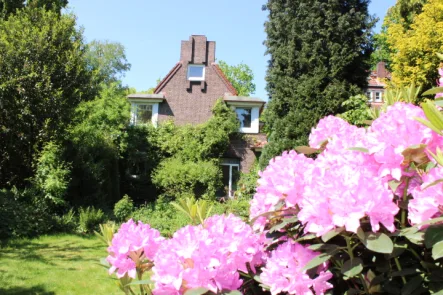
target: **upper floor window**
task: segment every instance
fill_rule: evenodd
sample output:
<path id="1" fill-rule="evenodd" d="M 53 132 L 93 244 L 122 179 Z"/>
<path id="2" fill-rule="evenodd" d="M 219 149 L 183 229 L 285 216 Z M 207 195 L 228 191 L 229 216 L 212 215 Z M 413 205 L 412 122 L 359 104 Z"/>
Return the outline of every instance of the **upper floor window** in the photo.
<path id="1" fill-rule="evenodd" d="M 205 66 L 203 65 L 199 65 L 189 64 L 188 67 L 187 79 L 191 81 L 204 81 L 205 77 Z"/>
<path id="2" fill-rule="evenodd" d="M 140 102 L 134 102 L 130 105 L 132 105 L 131 110 L 131 123 L 134 125 L 138 125 L 152 123 L 155 127 L 157 124 L 158 114 L 158 110 L 159 106 L 158 103 Z"/>
<path id="3" fill-rule="evenodd" d="M 382 93 L 380 92 L 375 92 L 375 102 L 382 102 Z"/>
<path id="4" fill-rule="evenodd" d="M 251 127 L 252 115 L 252 108 L 237 107 L 235 111 L 236 111 L 237 117 L 239 120 L 241 124 L 241 128 L 249 128 Z"/>
<path id="5" fill-rule="evenodd" d="M 144 124 L 149 123 L 152 121 L 152 105 L 144 104 L 136 104 L 135 106 L 136 110 L 135 117 L 135 123 L 136 125 L 140 124 Z"/>

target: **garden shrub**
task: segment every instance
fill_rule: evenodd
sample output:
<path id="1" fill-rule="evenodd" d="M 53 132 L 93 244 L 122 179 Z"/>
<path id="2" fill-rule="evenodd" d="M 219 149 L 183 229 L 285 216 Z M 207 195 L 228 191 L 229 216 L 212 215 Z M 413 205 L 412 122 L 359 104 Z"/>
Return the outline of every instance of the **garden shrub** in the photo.
<path id="1" fill-rule="evenodd" d="M 127 195 L 125 195 L 122 199 L 115 204 L 114 209 L 113 211 L 114 215 L 119 222 L 123 221 L 130 217 L 134 209 L 134 205 L 132 199 Z"/>
<path id="2" fill-rule="evenodd" d="M 83 233 L 91 233 L 95 230 L 97 230 L 100 224 L 104 222 L 106 218 L 104 212 L 100 209 L 96 209 L 92 206 L 90 206 L 85 209 L 83 208 L 79 208 L 79 230 Z"/>
<path id="3" fill-rule="evenodd" d="M 258 162 L 254 162 L 254 163 L 249 172 L 247 173 L 241 173 L 237 185 L 237 189 L 235 192 L 235 196 L 241 199 L 251 199 L 255 193 L 256 192 L 257 182 L 258 178 L 259 180 L 259 166 Z"/>
<path id="4" fill-rule="evenodd" d="M 72 233 L 76 232 L 75 231 L 79 226 L 78 219 L 73 208 L 71 208 L 68 212 L 60 216 L 54 216 L 55 225 L 54 226 L 54 231 L 59 232 Z"/>
<path id="5" fill-rule="evenodd" d="M 335 116 L 323 118 L 309 136 L 309 146 L 297 149 L 315 157 L 308 157 L 294 150 L 285 152 L 272 160 L 260 175 L 256 193 L 250 203 L 250 225 L 233 215 L 217 215 L 207 218 L 202 224 L 186 226 L 178 230 L 168 239 L 161 237 L 153 224 L 136 223 L 132 220 L 122 225 L 112 242 L 107 259 L 120 281 L 123 292 L 131 293 L 131 279 L 146 280 L 157 294 L 293 294 L 438 294 L 442 292 L 443 226 L 443 115 L 430 100 L 420 108 L 411 104 L 395 103 L 372 122 L 371 128 L 358 128 Z"/>

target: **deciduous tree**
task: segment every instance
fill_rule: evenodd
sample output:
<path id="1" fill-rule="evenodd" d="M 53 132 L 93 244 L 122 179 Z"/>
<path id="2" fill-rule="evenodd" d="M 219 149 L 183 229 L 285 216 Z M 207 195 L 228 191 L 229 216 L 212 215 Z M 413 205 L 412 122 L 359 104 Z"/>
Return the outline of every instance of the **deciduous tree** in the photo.
<path id="1" fill-rule="evenodd" d="M 219 65 L 221 69 L 233 86 L 237 91 L 239 96 L 249 96 L 255 93 L 256 86 L 253 82 L 254 76 L 252 71 L 249 66 L 243 63 L 238 64 L 232 66 L 223 61 L 219 61 Z"/>

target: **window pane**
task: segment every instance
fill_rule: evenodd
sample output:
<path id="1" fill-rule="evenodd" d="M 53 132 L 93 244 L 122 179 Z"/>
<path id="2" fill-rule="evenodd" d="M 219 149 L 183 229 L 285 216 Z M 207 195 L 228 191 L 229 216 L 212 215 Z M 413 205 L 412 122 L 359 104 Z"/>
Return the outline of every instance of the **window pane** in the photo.
<path id="1" fill-rule="evenodd" d="M 376 92 L 375 95 L 375 100 L 376 102 L 380 102 L 381 100 L 381 93 L 380 92 Z"/>
<path id="2" fill-rule="evenodd" d="M 251 117 L 252 109 L 250 108 L 236 108 L 236 110 L 237 116 L 241 123 L 241 127 L 244 128 L 250 128 L 251 126 Z"/>
<path id="3" fill-rule="evenodd" d="M 150 123 L 152 118 L 152 105 L 137 105 L 137 115 L 136 124 Z"/>
<path id="4" fill-rule="evenodd" d="M 188 72 L 188 77 L 191 78 L 203 78 L 203 73 L 204 67 L 200 66 L 195 66 L 189 65 Z"/>
<path id="5" fill-rule="evenodd" d="M 367 93 L 366 91 L 366 96 L 367 96 L 369 101 L 371 102 L 372 100 L 372 92 L 368 91 Z"/>
<path id="6" fill-rule="evenodd" d="M 231 191 L 232 189 L 232 196 L 234 191 L 235 192 L 237 189 L 237 183 L 240 177 L 239 167 L 237 166 L 232 166 L 232 186 Z"/>
<path id="7" fill-rule="evenodd" d="M 229 187 L 229 183 L 230 173 L 229 168 L 230 170 L 230 166 L 226 165 L 222 165 L 221 167 L 222 171 L 222 175 L 223 191 L 223 196 L 224 196 L 228 195 Z"/>

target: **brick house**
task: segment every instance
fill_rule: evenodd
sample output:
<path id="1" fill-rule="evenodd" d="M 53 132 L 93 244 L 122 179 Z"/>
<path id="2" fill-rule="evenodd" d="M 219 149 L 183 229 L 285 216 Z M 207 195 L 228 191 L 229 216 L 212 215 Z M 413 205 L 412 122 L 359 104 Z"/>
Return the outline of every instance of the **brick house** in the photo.
<path id="1" fill-rule="evenodd" d="M 245 136 L 233 138 L 230 143 L 228 151 L 221 160 L 224 186 L 230 197 L 236 189 L 236 182 L 238 178 L 239 172 L 248 172 L 259 155 L 261 148 L 266 141 L 265 135 L 260 132 L 259 116 L 266 102 L 258 98 L 244 97 L 237 96 L 237 92 L 215 62 L 215 56 L 216 42 L 207 40 L 206 36 L 200 35 L 192 35 L 189 39 L 181 42 L 180 60 L 157 86 L 152 94 L 128 94 L 128 99 L 131 104 L 131 124 L 138 124 L 152 123 L 156 126 L 163 121 L 172 119 L 177 125 L 205 123 L 212 115 L 212 109 L 218 99 L 223 98 L 226 104 L 236 111 L 241 124 L 239 132 L 245 134 Z"/>
<path id="2" fill-rule="evenodd" d="M 385 62 L 379 62 L 376 67 L 376 70 L 372 71 L 371 72 L 368 78 L 368 86 L 366 90 L 366 94 L 372 107 L 378 107 L 382 105 L 384 100 L 384 96 L 386 84 L 386 79 L 390 80 L 391 74 L 386 68 Z"/>

